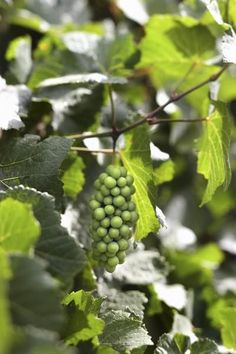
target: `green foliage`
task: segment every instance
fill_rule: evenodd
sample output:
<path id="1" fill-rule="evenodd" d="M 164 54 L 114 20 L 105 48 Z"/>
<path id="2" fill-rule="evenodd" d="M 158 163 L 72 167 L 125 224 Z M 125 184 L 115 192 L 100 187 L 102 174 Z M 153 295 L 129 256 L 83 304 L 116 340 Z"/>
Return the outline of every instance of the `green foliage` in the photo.
<path id="1" fill-rule="evenodd" d="M 131 0 L 69 1 L 23 0 L 0 0 L 0 299 L 0 354 L 210 354 L 227 353 L 236 350 L 235 327 L 236 290 L 235 283 L 235 207 L 236 174 L 235 153 L 236 131 L 234 127 L 236 94 L 235 85 L 235 37 L 236 13 L 235 0 L 214 1 L 182 0 Z"/>

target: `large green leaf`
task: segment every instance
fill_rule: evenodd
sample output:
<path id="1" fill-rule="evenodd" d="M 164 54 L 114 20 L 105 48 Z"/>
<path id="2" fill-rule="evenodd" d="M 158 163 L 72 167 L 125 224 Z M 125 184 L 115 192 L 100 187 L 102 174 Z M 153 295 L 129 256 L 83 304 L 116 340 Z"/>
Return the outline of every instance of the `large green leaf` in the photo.
<path id="1" fill-rule="evenodd" d="M 223 342 L 224 345 L 229 348 L 233 348 L 236 349 L 236 334 L 235 330 L 236 326 L 236 309 L 234 308 L 227 308 L 222 310 L 221 315 L 221 326 L 222 324 L 221 334 Z"/>
<path id="2" fill-rule="evenodd" d="M 65 158 L 68 151 L 72 143 L 70 140 L 60 137 L 50 137 L 40 142 L 38 136 L 31 135 L 27 135 L 23 138 L 13 139 L 9 141 L 0 143 L 0 190 L 6 189 L 6 186 L 13 186 L 21 184 L 32 187 L 44 192 L 47 192 L 59 198 L 63 195 L 62 184 L 58 177 L 60 165 Z"/>
<path id="3" fill-rule="evenodd" d="M 27 252 L 36 242 L 40 234 L 40 226 L 38 222 L 35 218 L 33 214 L 31 206 L 10 198 L 6 198 L 6 199 L 0 202 L 0 245 L 4 250 L 9 251 L 18 251 Z"/>
<path id="4" fill-rule="evenodd" d="M 68 306 L 69 315 L 69 321 L 66 326 L 66 343 L 70 345 L 77 345 L 79 342 L 84 341 L 93 340 L 94 345 L 98 343 L 98 338 L 96 337 L 103 332 L 104 326 L 104 321 L 97 317 L 103 299 L 101 298 L 96 299 L 88 292 L 83 291 L 85 290 L 81 290 L 76 292 L 73 292 L 67 295 L 63 301 L 63 305 Z"/>
<path id="5" fill-rule="evenodd" d="M 106 313 L 103 317 L 105 324 L 105 328 L 100 340 L 102 344 L 109 345 L 114 349 L 120 352 L 137 348 L 144 346 L 153 344 L 151 339 L 141 321 L 138 317 L 129 313 L 122 311 L 116 311 L 112 310 L 112 311 Z"/>
<path id="6" fill-rule="evenodd" d="M 73 199 L 75 199 L 78 194 L 82 189 L 84 185 L 85 181 L 85 179 L 83 171 L 85 167 L 84 163 L 81 157 L 77 156 L 77 154 L 73 152 L 69 154 L 67 158 L 64 162 L 62 166 L 62 169 L 64 172 L 62 177 L 63 187 L 65 194 Z"/>
<path id="7" fill-rule="evenodd" d="M 60 215 L 55 209 L 54 198 L 45 193 L 41 193 L 32 189 L 20 186 L 9 190 L 5 193 L 0 194 L 0 199 L 10 197 L 25 203 L 31 204 L 35 217 L 39 221 L 41 228 L 41 236 L 37 243 L 35 248 L 36 254 L 47 261 L 49 266 L 49 270 L 63 280 L 64 282 L 69 283 L 76 273 L 81 271 L 85 264 L 85 258 L 83 250 L 80 247 L 68 234 L 66 230 L 60 224 Z"/>
<path id="8" fill-rule="evenodd" d="M 214 102 L 214 110 L 207 120 L 207 121 L 203 123 L 203 133 L 198 142 L 198 164 L 197 171 L 207 179 L 208 183 L 202 199 L 202 205 L 210 201 L 216 190 L 221 185 L 227 188 L 230 181 L 231 175 L 229 160 L 229 153 L 231 130 L 231 121 L 225 104 L 220 102 Z"/>
<path id="9" fill-rule="evenodd" d="M 156 192 L 153 179 L 153 171 L 150 153 L 150 142 L 147 128 L 143 127 L 140 127 L 126 134 L 126 148 L 121 153 L 121 157 L 125 166 L 129 172 L 134 178 L 134 183 L 136 190 L 134 197 L 139 215 L 139 219 L 137 223 L 135 234 L 135 239 L 140 240 L 145 237 L 151 232 L 156 232 L 160 226 L 154 208 L 156 204 Z"/>
<path id="10" fill-rule="evenodd" d="M 38 259 L 33 259 L 22 255 L 16 254 L 11 256 L 10 261 L 12 272 L 12 276 L 9 283 L 9 299 L 13 322 L 18 325 L 23 326 L 27 326 L 31 325 L 40 328 L 55 331 L 57 331 L 61 329 L 64 319 L 62 308 L 60 302 L 60 295 L 59 284 L 50 274 L 45 271 L 46 264 Z"/>
<path id="11" fill-rule="evenodd" d="M 191 345 L 190 353 L 193 354 L 219 354 L 219 349 L 216 343 L 212 340 L 205 338 L 201 339 Z"/>
<path id="12" fill-rule="evenodd" d="M 157 344 L 157 348 L 155 350 L 155 354 L 182 354 L 182 352 L 179 347 L 177 342 L 175 340 L 170 334 L 163 334 L 159 339 Z"/>

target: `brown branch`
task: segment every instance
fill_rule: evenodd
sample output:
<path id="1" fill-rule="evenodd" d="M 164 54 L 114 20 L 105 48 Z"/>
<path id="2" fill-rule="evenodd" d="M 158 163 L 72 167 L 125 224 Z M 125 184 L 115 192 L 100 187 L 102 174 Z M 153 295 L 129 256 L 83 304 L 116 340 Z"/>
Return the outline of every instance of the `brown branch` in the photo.
<path id="1" fill-rule="evenodd" d="M 101 133 L 96 133 L 88 135 L 72 135 L 67 138 L 78 138 L 83 140 L 89 138 L 98 137 L 96 138 L 108 137 L 112 137 L 114 142 L 114 135 L 117 140 L 120 135 L 133 129 L 145 123 L 153 124 L 157 124 L 171 122 L 171 123 L 178 122 L 192 122 L 201 121 L 200 119 L 194 120 L 179 120 L 155 119 L 152 123 L 152 119 L 156 117 L 155 116 L 166 108 L 170 104 L 180 100 L 189 94 L 210 83 L 217 80 L 224 72 L 230 64 L 225 64 L 219 71 L 212 75 L 207 79 L 179 94 L 172 95 L 168 101 L 154 110 L 148 113 L 140 119 L 126 127 L 120 129 L 112 130 L 114 129 Z"/>

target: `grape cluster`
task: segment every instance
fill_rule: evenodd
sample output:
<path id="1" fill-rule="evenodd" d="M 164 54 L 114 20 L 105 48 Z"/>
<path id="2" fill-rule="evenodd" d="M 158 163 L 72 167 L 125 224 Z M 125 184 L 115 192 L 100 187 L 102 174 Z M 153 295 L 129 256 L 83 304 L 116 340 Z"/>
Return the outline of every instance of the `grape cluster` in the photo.
<path id="1" fill-rule="evenodd" d="M 127 173 L 126 168 L 112 165 L 109 165 L 104 173 L 101 173 L 94 183 L 95 191 L 89 203 L 90 208 L 92 212 L 92 222 L 90 231 L 93 239 L 92 247 L 93 251 L 93 256 L 109 272 L 113 272 L 119 263 L 123 263 L 129 246 L 129 241 L 132 236 L 132 227 L 136 224 L 138 217 L 135 204 L 132 200 L 132 196 L 135 192 L 135 188 L 133 185 L 133 177 Z"/>

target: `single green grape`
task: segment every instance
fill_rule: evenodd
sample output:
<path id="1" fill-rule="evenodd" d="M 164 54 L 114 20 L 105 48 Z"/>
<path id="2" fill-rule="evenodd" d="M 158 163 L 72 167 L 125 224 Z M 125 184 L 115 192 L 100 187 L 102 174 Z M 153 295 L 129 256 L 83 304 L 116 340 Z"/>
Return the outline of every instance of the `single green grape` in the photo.
<path id="1" fill-rule="evenodd" d="M 102 185 L 100 189 L 100 191 L 104 197 L 111 195 L 110 194 L 110 190 L 104 185 Z"/>
<path id="2" fill-rule="evenodd" d="M 110 226 L 110 218 L 109 217 L 105 217 L 100 223 L 102 227 L 107 228 Z"/>
<path id="3" fill-rule="evenodd" d="M 109 176 L 104 179 L 104 184 L 107 188 L 111 189 L 115 187 L 116 185 L 116 181 L 113 177 Z"/>
<path id="4" fill-rule="evenodd" d="M 96 229 L 96 234 L 101 238 L 102 238 L 107 235 L 107 231 L 108 232 L 106 228 L 102 227 L 98 227 L 97 231 Z"/>
<path id="5" fill-rule="evenodd" d="M 100 241 L 96 244 L 96 248 L 99 253 L 105 253 L 107 249 L 107 244 L 105 242 L 101 241 Z"/>
<path id="6" fill-rule="evenodd" d="M 114 228 L 118 228 L 116 229 L 120 228 L 123 222 L 121 218 L 122 217 L 116 216 L 115 216 L 111 218 L 111 226 Z"/>
<path id="7" fill-rule="evenodd" d="M 104 219 L 105 217 L 105 213 L 104 209 L 100 207 L 100 208 L 95 209 L 93 214 L 95 219 L 98 221 L 100 221 Z"/>
<path id="8" fill-rule="evenodd" d="M 113 201 L 113 198 L 110 196 L 108 196 L 104 198 L 103 203 L 106 205 L 112 205 Z"/>
<path id="9" fill-rule="evenodd" d="M 113 215 L 117 216 L 121 216 L 122 211 L 121 210 L 117 208 L 115 211 L 115 214 Z"/>
<path id="10" fill-rule="evenodd" d="M 131 219 L 131 213 L 130 212 L 126 210 L 127 211 L 123 211 L 121 215 L 122 220 L 126 222 L 126 221 L 130 221 Z"/>
<path id="11" fill-rule="evenodd" d="M 117 185 L 122 188 L 122 187 L 126 186 L 126 178 L 124 177 L 120 177 L 117 182 Z"/>
<path id="12" fill-rule="evenodd" d="M 126 255 L 126 252 L 124 251 L 120 251 L 118 252 L 117 252 L 116 256 L 119 260 L 120 265 L 122 263 L 124 263 Z"/>
<path id="13" fill-rule="evenodd" d="M 120 238 L 120 234 L 118 229 L 112 228 L 110 228 L 109 231 L 109 236 L 113 239 L 118 239 Z"/>
<path id="14" fill-rule="evenodd" d="M 114 214 L 115 210 L 116 209 L 112 206 L 114 205 L 106 205 L 104 209 L 106 214 L 109 215 L 110 215 Z"/>
<path id="15" fill-rule="evenodd" d="M 123 238 L 128 238 L 130 236 L 131 232 L 131 231 L 127 225 L 123 224 L 119 230 L 120 234 Z"/>
<path id="16" fill-rule="evenodd" d="M 109 243 L 112 242 L 112 238 L 108 235 L 106 235 L 103 239 L 103 240 L 105 243 Z"/>
<path id="17" fill-rule="evenodd" d="M 114 254 L 118 252 L 119 251 L 119 247 L 118 243 L 113 241 L 114 242 L 112 242 L 107 245 L 107 250 L 110 254 Z"/>
<path id="18" fill-rule="evenodd" d="M 121 189 L 121 195 L 125 197 L 126 199 L 126 197 L 130 197 L 131 193 L 131 188 L 132 187 L 126 186 L 122 188 Z"/>
<path id="19" fill-rule="evenodd" d="M 124 239 L 120 239 L 118 242 L 118 246 L 120 251 L 124 251 L 128 249 L 129 245 L 128 241 Z"/>
<path id="20" fill-rule="evenodd" d="M 112 256 L 114 257 L 111 257 L 107 259 L 107 263 L 109 266 L 116 267 L 119 263 L 119 258 L 116 256 Z"/>
<path id="21" fill-rule="evenodd" d="M 99 190 L 101 186 L 101 183 L 98 178 L 94 183 L 94 185 L 95 189 Z"/>
<path id="22" fill-rule="evenodd" d="M 132 211 L 136 210 L 136 206 L 134 202 L 133 201 L 129 201 L 128 203 L 128 207 L 126 208 L 130 211 Z"/>
<path id="23" fill-rule="evenodd" d="M 92 227 L 95 231 L 99 226 L 100 225 L 98 221 L 94 220 L 93 219 L 92 225 Z"/>
<path id="24" fill-rule="evenodd" d="M 104 195 L 103 197 L 102 193 L 99 191 L 95 193 L 95 198 L 98 202 L 102 203 L 103 201 Z"/>
<path id="25" fill-rule="evenodd" d="M 111 165 L 109 165 L 106 170 L 107 174 L 114 178 L 114 179 L 118 179 L 121 175 L 121 172 L 119 167 Z"/>
<path id="26" fill-rule="evenodd" d="M 117 207 L 121 207 L 125 202 L 125 198 L 123 196 L 119 195 L 119 196 L 113 198 L 113 204 Z"/>
<path id="27" fill-rule="evenodd" d="M 132 196 L 136 191 L 135 187 L 132 185 L 130 186 L 131 192 Z"/>
<path id="28" fill-rule="evenodd" d="M 128 203 L 126 201 L 120 208 L 121 211 L 126 211 L 128 207 Z"/>
<path id="29" fill-rule="evenodd" d="M 131 220 L 133 224 L 135 224 L 139 218 L 139 216 L 137 212 L 136 211 L 132 211 L 131 214 Z"/>
<path id="30" fill-rule="evenodd" d="M 98 200 L 92 199 L 91 199 L 89 203 L 90 210 L 91 209 L 93 210 L 101 206 L 100 202 L 96 201 Z"/>
<path id="31" fill-rule="evenodd" d="M 103 183 L 105 178 L 108 176 L 107 173 L 104 172 L 100 174 L 99 176 L 99 180 L 102 184 Z"/>
<path id="32" fill-rule="evenodd" d="M 120 188 L 119 187 L 115 187 L 111 189 L 111 195 L 114 196 L 114 197 L 119 195 L 120 193 Z"/>
<path id="33" fill-rule="evenodd" d="M 110 273 L 113 273 L 115 269 L 115 267 L 113 266 L 111 266 L 107 264 L 105 266 L 105 270 Z"/>
<path id="34" fill-rule="evenodd" d="M 101 256 L 99 257 L 101 261 L 106 262 L 107 262 L 108 258 L 106 255 L 107 254 L 101 254 L 103 255 L 99 255 Z"/>
<path id="35" fill-rule="evenodd" d="M 134 180 L 133 176 L 129 175 L 127 175 L 126 180 L 127 185 L 131 186 L 133 184 Z"/>

